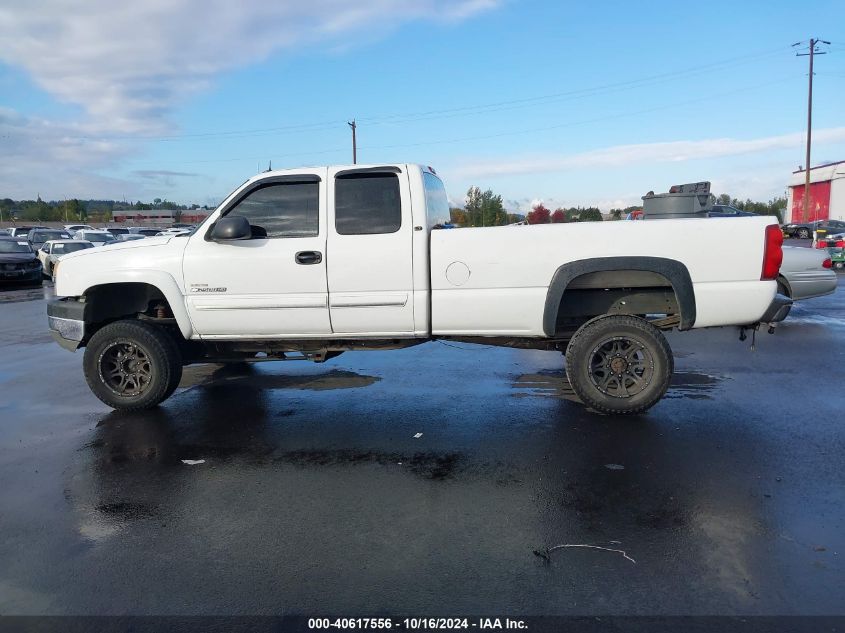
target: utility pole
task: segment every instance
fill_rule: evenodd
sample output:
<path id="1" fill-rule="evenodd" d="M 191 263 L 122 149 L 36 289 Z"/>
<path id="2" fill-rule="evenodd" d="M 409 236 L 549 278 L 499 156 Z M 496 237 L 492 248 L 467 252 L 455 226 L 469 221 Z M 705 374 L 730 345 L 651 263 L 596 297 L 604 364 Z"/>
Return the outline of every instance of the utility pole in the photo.
<path id="1" fill-rule="evenodd" d="M 352 133 L 352 140 L 353 160 L 353 164 L 357 164 L 357 152 L 356 129 L 357 127 L 355 119 L 347 123 L 351 127 Z"/>
<path id="2" fill-rule="evenodd" d="M 817 50 L 820 43 L 829 45 L 830 42 L 814 38 L 810 38 L 807 53 L 796 53 L 796 56 L 809 56 L 809 62 L 808 107 L 807 114 L 807 132 L 805 166 L 805 184 L 803 200 L 802 223 L 807 223 L 809 218 L 810 184 L 811 138 L 812 130 L 812 107 L 814 55 L 826 54 L 826 52 Z M 794 47 L 800 45 L 801 41 L 792 46 Z"/>

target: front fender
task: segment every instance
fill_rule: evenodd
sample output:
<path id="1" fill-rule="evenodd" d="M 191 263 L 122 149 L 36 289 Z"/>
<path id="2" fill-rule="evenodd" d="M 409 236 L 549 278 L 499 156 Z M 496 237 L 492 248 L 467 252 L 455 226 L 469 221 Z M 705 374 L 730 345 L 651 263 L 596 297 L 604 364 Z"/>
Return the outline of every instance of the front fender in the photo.
<path id="1" fill-rule="evenodd" d="M 182 335 L 186 339 L 190 339 L 194 332 L 193 326 L 186 308 L 185 299 L 176 281 L 170 273 L 164 271 L 146 270 L 133 270 L 125 269 L 90 273 L 85 276 L 85 283 L 73 289 L 72 296 L 82 296 L 95 287 L 109 284 L 132 283 L 140 283 L 147 284 L 156 288 L 163 294 L 169 305 Z M 67 283 L 61 286 L 63 296 L 67 296 L 66 290 L 71 289 Z M 60 278 L 63 271 L 60 264 Z"/>

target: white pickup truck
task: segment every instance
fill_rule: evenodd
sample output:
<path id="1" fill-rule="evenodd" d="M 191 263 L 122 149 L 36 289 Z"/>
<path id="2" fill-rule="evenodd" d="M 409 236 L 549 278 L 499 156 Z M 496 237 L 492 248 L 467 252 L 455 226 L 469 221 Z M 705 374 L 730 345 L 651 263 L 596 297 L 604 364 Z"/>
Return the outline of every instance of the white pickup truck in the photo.
<path id="1" fill-rule="evenodd" d="M 441 229 L 450 217 L 445 188 L 432 168 L 410 164 L 338 166 L 265 172 L 241 184 L 191 235 L 162 236 L 73 253 L 61 259 L 56 272 L 56 299 L 48 305 L 48 324 L 59 344 L 72 350 L 85 346 L 84 373 L 94 394 L 114 409 L 152 408 L 172 394 L 187 363 L 307 359 L 321 363 L 345 351 L 397 349 L 439 338 L 565 352 L 567 379 L 584 402 L 600 412 L 641 413 L 663 398 L 673 371 L 673 355 L 661 330 L 754 325 L 777 320 L 789 300 L 775 293 L 783 236 L 772 218 L 669 220 Z M 696 239 L 677 240 L 681 232 Z"/>

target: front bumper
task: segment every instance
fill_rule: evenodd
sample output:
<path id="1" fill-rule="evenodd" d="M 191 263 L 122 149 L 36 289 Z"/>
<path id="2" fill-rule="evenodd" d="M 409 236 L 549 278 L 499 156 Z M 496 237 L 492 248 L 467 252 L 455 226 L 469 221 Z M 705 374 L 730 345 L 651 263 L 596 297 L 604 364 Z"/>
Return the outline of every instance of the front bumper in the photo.
<path id="1" fill-rule="evenodd" d="M 48 326 L 54 339 L 64 348 L 73 351 L 77 350 L 85 338 L 86 309 L 88 305 L 72 298 L 60 298 L 52 301 L 47 305 Z"/>
<path id="2" fill-rule="evenodd" d="M 0 281 L 5 282 L 21 282 L 25 283 L 40 282 L 42 277 L 42 268 L 40 265 L 36 268 L 30 268 L 22 270 L 6 270 L 0 265 Z"/>
<path id="3" fill-rule="evenodd" d="M 776 294 L 765 314 L 761 317 L 760 322 L 765 323 L 776 323 L 784 320 L 786 317 L 793 302 L 789 297 L 781 294 Z"/>

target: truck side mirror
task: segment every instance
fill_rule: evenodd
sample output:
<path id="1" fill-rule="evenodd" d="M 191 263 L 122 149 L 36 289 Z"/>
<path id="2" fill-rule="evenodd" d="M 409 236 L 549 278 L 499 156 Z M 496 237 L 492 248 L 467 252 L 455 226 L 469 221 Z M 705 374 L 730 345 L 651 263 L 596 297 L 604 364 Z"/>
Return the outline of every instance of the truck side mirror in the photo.
<path id="1" fill-rule="evenodd" d="M 217 241 L 248 240 L 253 236 L 249 222 L 246 217 L 237 215 L 231 215 L 218 219 L 210 235 L 210 240 Z"/>

